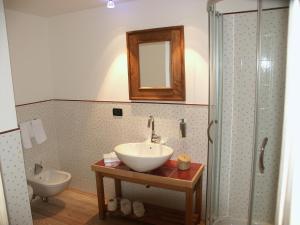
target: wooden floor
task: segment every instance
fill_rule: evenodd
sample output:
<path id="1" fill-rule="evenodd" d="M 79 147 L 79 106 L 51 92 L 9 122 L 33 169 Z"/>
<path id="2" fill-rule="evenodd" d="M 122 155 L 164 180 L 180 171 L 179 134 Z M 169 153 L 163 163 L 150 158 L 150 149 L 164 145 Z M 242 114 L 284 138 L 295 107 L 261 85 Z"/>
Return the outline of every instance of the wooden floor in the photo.
<path id="1" fill-rule="evenodd" d="M 75 190 L 68 189 L 59 195 L 55 197 L 49 199 L 48 203 L 43 202 L 39 199 L 32 202 L 32 206 L 33 224 L 36 225 L 135 225 L 140 224 L 130 221 L 113 219 L 109 218 L 103 222 L 98 219 L 98 210 L 97 199 L 96 195 L 84 193 L 79 191 Z"/>
<path id="2" fill-rule="evenodd" d="M 59 195 L 55 197 L 49 199 L 47 203 L 43 202 L 39 199 L 32 202 L 32 206 L 33 224 L 36 225 L 140 225 L 140 223 L 136 223 L 131 221 L 119 219 L 115 219 L 109 218 L 104 221 L 100 221 L 98 218 L 98 210 L 97 199 L 96 195 L 92 194 L 84 193 L 77 190 L 69 189 Z"/>

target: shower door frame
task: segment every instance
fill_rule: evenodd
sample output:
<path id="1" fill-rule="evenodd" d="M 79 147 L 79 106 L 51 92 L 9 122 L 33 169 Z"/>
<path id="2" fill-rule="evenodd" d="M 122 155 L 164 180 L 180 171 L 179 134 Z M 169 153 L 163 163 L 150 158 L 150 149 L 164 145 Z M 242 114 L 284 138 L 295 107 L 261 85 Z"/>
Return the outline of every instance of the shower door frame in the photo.
<path id="1" fill-rule="evenodd" d="M 262 0 L 257 0 L 257 20 L 256 53 L 256 72 L 255 99 L 255 108 L 254 121 L 254 125 L 255 129 L 254 130 L 253 140 L 254 146 L 253 144 L 252 159 L 251 171 L 250 192 L 249 200 L 248 217 L 248 225 L 252 225 L 253 211 L 254 198 L 255 190 L 255 183 L 256 171 L 257 157 L 257 153 L 258 139 L 257 134 L 259 130 L 257 125 L 258 119 L 258 111 L 259 93 L 259 89 L 260 73 L 259 62 L 261 54 L 261 40 L 260 36 L 261 32 L 261 18 L 262 4 Z"/>
<path id="2" fill-rule="evenodd" d="M 219 194 L 220 172 L 221 148 L 220 150 L 221 142 L 222 120 L 222 48 L 222 36 L 223 18 L 221 14 L 216 11 L 215 4 L 218 0 L 216 1 L 210 1 L 207 8 L 209 15 L 209 62 L 210 60 L 209 69 L 209 97 L 208 120 L 208 126 L 207 130 L 208 140 L 208 161 L 207 184 L 206 214 L 206 224 L 211 225 L 218 215 L 219 205 Z M 211 129 L 213 129 L 214 133 L 213 138 L 210 137 Z M 213 82 L 213 88 L 211 87 Z"/>

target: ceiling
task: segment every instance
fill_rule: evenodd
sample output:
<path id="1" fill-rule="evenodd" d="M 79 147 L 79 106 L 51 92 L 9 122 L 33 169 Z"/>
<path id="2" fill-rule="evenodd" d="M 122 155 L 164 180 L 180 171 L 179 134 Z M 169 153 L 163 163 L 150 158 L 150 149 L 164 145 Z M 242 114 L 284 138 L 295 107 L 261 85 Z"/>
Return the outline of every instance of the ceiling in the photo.
<path id="1" fill-rule="evenodd" d="M 45 17 L 49 17 L 70 12 L 72 12 L 91 8 L 105 6 L 107 0 L 4 0 L 5 8 L 32 14 Z M 116 4 L 133 0 L 115 0 Z"/>
<path id="2" fill-rule="evenodd" d="M 4 0 L 5 8 L 36 15 L 45 17 L 49 17 L 71 12 L 92 8 L 104 6 L 106 5 L 107 0 Z M 257 0 L 209 0 L 213 2 L 218 2 L 217 7 L 220 12 L 232 12 L 237 11 L 252 10 L 257 9 Z M 289 1 L 287 0 L 264 0 L 264 8 L 268 8 L 269 4 L 271 8 L 274 7 L 286 6 Z M 114 0 L 116 4 L 120 4 L 124 2 L 133 1 L 135 0 Z M 201 1 L 207 1 L 205 0 L 198 0 Z"/>

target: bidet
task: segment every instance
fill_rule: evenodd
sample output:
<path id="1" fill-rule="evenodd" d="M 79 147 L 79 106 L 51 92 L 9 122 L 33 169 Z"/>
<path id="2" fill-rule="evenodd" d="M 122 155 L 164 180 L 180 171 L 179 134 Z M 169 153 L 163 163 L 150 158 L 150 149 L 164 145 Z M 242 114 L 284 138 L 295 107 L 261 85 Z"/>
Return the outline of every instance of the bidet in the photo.
<path id="1" fill-rule="evenodd" d="M 58 194 L 67 188 L 71 180 L 71 174 L 67 172 L 62 171 L 53 169 L 45 169 L 40 172 L 40 173 L 29 178 L 28 179 L 28 183 L 32 186 L 34 194 L 39 196 L 43 198 L 41 199 L 47 200 L 47 198 Z"/>

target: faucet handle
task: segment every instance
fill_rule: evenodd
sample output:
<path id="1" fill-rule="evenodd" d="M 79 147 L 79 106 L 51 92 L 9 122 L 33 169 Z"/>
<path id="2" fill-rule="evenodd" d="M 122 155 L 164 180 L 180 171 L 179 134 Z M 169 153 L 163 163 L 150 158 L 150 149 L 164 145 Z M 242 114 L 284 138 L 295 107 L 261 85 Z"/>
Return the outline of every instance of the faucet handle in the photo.
<path id="1" fill-rule="evenodd" d="M 160 142 L 161 144 L 161 136 L 159 136 L 155 134 L 153 134 L 151 140 L 151 142 L 159 144 Z"/>

